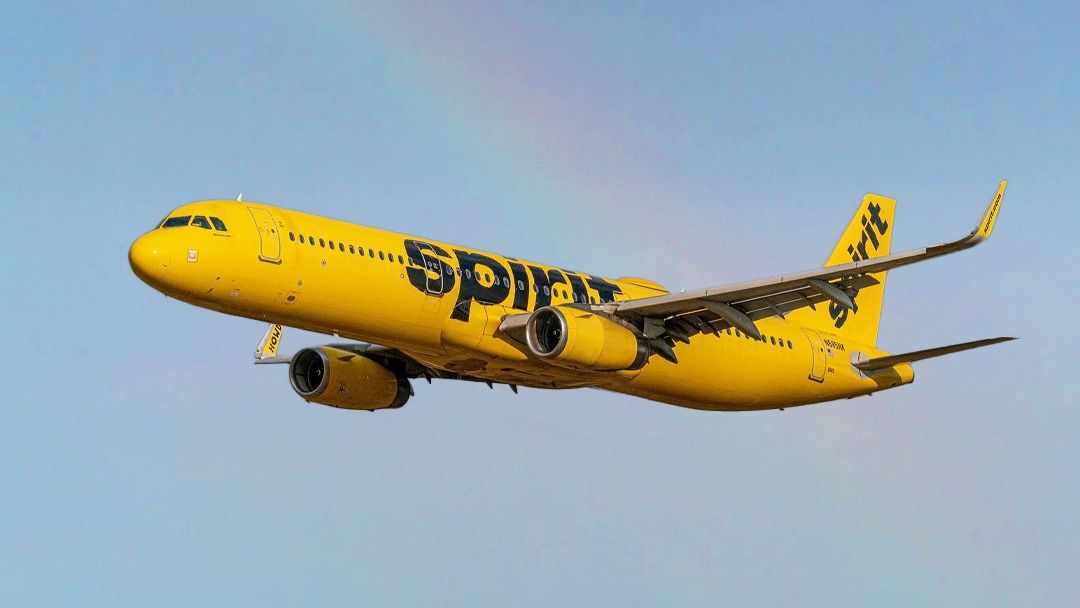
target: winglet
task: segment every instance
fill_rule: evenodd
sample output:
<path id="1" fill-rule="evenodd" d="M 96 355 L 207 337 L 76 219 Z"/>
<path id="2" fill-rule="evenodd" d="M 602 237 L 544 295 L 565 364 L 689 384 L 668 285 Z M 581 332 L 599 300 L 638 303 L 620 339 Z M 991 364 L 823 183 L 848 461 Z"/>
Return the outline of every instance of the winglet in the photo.
<path id="1" fill-rule="evenodd" d="M 291 361 L 291 357 L 287 356 L 283 357 L 277 355 L 282 333 L 282 326 L 279 324 L 271 324 L 268 328 L 257 349 L 254 354 L 255 359 L 255 363 L 287 363 Z"/>
<path id="2" fill-rule="evenodd" d="M 1007 184 L 1007 180 L 1002 180 L 996 193 L 987 208 L 979 224 L 972 233 L 971 236 L 981 241 L 989 237 L 999 214 L 1001 205 Z"/>

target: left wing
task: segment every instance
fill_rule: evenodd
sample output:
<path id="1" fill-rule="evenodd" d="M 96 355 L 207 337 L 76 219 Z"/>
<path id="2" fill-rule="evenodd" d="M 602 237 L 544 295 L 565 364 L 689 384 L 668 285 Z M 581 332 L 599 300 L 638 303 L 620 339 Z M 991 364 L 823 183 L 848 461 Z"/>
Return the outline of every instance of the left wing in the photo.
<path id="1" fill-rule="evenodd" d="M 447 371 L 426 365 L 400 350 L 375 344 L 363 343 L 326 344 L 327 346 L 356 355 L 362 355 L 376 361 L 386 367 L 399 372 L 409 379 L 424 378 L 429 383 L 434 379 L 447 379 L 483 382 L 493 387 L 493 381 L 467 376 L 454 372 Z M 278 324 L 270 324 L 255 353 L 255 364 L 291 364 L 293 355 L 277 355 L 282 333 L 282 326 Z M 513 392 L 517 393 L 517 385 L 509 384 Z"/>

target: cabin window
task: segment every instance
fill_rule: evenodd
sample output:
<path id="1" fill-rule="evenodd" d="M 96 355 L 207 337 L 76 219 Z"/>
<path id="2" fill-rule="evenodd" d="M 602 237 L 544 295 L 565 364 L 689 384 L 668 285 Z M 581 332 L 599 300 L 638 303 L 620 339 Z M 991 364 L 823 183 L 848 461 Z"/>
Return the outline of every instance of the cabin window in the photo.
<path id="1" fill-rule="evenodd" d="M 210 220 L 215 229 L 222 232 L 227 231 L 226 226 L 222 220 L 216 217 L 212 216 L 211 215 Z"/>
<path id="2" fill-rule="evenodd" d="M 516 281 L 517 290 L 522 291 L 524 290 L 524 283 L 520 280 Z"/>
<path id="3" fill-rule="evenodd" d="M 544 286 L 543 289 L 544 295 L 550 295 L 550 291 L 548 286 Z"/>
<path id="4" fill-rule="evenodd" d="M 305 237 L 301 234 L 299 234 L 299 241 L 302 245 L 305 241 Z"/>
<path id="5" fill-rule="evenodd" d="M 363 246 L 358 246 L 357 249 L 359 255 L 363 256 L 365 255 L 364 250 L 362 247 Z"/>
<path id="6" fill-rule="evenodd" d="M 325 243 L 324 239 L 320 238 L 319 241 L 319 243 L 320 247 L 325 248 Z"/>
<path id="7" fill-rule="evenodd" d="M 369 247 L 368 252 L 369 257 L 370 257 L 374 258 L 375 256 L 373 249 L 370 248 Z"/>
<path id="8" fill-rule="evenodd" d="M 171 228 L 178 227 L 187 226 L 192 216 L 179 216 L 166 219 L 162 224 L 162 228 Z"/>
<path id="9" fill-rule="evenodd" d="M 206 217 L 202 216 L 195 216 L 192 221 L 190 225 L 206 229 L 211 229 L 209 222 Z"/>
<path id="10" fill-rule="evenodd" d="M 789 339 L 787 342 L 787 346 L 789 349 L 793 349 L 793 345 L 791 341 Z"/>
<path id="11" fill-rule="evenodd" d="M 328 242 L 328 247 L 332 250 L 335 248 L 333 240 Z"/>
<path id="12" fill-rule="evenodd" d="M 775 337 L 770 337 L 770 341 L 772 345 L 776 345 L 776 341 Z"/>
<path id="13" fill-rule="evenodd" d="M 379 251 L 378 254 L 380 260 L 384 260 L 385 259 L 384 254 L 382 251 Z"/>
<path id="14" fill-rule="evenodd" d="M 289 240 L 291 241 L 296 241 L 294 233 L 290 231 L 288 234 L 289 236 Z"/>
<path id="15" fill-rule="evenodd" d="M 404 265 L 404 260 L 403 258 L 399 253 L 397 257 L 399 264 Z M 447 271 L 448 274 L 452 274 L 452 271 L 448 266 Z"/>
<path id="16" fill-rule="evenodd" d="M 351 243 L 349 246 L 349 250 L 350 254 L 355 254 L 355 249 L 353 245 Z"/>
<path id="17" fill-rule="evenodd" d="M 315 237 L 309 236 L 308 239 L 310 245 L 313 246 L 314 246 L 315 243 L 314 238 Z"/>

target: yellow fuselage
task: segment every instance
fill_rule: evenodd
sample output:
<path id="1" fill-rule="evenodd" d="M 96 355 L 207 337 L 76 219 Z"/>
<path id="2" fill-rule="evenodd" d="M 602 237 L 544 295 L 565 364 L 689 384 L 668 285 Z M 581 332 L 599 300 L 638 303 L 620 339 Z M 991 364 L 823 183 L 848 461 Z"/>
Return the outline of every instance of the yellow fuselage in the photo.
<path id="1" fill-rule="evenodd" d="M 216 311 L 392 347 L 432 367 L 490 381 L 540 388 L 596 387 L 692 408 L 719 410 L 770 409 L 862 395 L 913 381 L 909 364 L 867 377 L 850 364 L 854 353 L 880 357 L 884 352 L 820 330 L 797 326 L 779 317 L 756 321 L 765 339 L 759 342 L 732 329 L 696 335 L 677 347 L 678 364 L 654 356 L 638 371 L 587 372 L 562 368 L 531 356 L 524 347 L 496 332 L 503 318 L 549 305 L 628 300 L 667 293 L 658 285 L 642 279 L 610 279 L 261 204 L 232 201 L 205 201 L 182 206 L 169 216 L 218 217 L 227 229 L 192 225 L 155 229 L 136 240 L 128 257 L 139 278 L 171 297 Z"/>

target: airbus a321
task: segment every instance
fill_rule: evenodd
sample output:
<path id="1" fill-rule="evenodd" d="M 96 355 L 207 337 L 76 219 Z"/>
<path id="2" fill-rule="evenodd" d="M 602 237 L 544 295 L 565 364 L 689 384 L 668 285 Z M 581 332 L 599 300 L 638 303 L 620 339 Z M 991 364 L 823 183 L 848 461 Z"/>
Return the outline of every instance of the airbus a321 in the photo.
<path id="1" fill-rule="evenodd" d="M 1013 339 L 1000 337 L 898 354 L 882 351 L 877 340 L 887 270 L 974 247 L 989 237 L 1000 211 L 1006 184 L 1003 180 L 974 231 L 958 240 L 892 255 L 894 199 L 866 194 L 823 267 L 740 283 L 672 293 L 653 281 L 635 277 L 610 278 L 252 202 L 228 200 L 199 201 L 181 206 L 130 246 L 129 263 L 140 280 L 171 297 L 206 309 L 270 323 L 254 362 L 287 364 L 291 387 L 306 401 L 345 409 L 372 410 L 401 407 L 414 394 L 411 380 L 449 379 L 545 389 L 599 388 L 684 407 L 706 410 L 765 410 L 867 395 L 913 382 L 912 362 Z M 342 342 L 304 348 L 289 357 L 277 353 L 283 325 L 335 336 Z"/>

